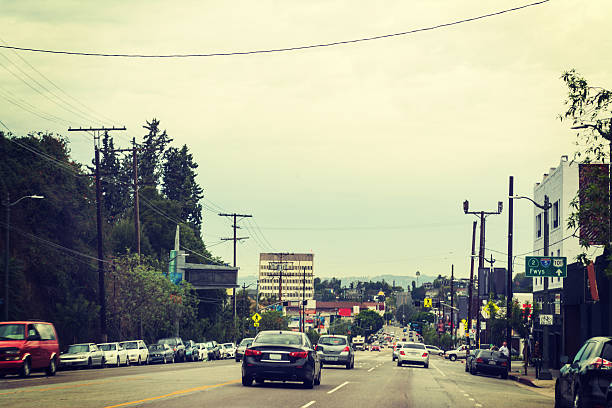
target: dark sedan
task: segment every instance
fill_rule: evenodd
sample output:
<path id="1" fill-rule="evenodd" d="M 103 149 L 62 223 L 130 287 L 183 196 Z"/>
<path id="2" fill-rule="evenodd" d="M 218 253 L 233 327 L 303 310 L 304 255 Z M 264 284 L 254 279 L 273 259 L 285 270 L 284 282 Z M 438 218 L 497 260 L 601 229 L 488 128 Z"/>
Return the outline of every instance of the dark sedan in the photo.
<path id="1" fill-rule="evenodd" d="M 303 383 L 306 388 L 311 388 L 315 385 L 319 385 L 321 380 L 321 367 L 320 358 L 305 333 L 286 331 L 262 331 L 255 338 L 252 344 L 245 351 L 242 366 L 242 386 L 250 386 L 254 380 L 261 385 L 265 380 L 280 381 L 298 381 Z"/>
<path id="2" fill-rule="evenodd" d="M 169 362 L 174 363 L 174 352 L 168 344 L 153 344 L 148 346 L 149 352 L 149 363 L 161 363 L 165 364 Z"/>
<path id="3" fill-rule="evenodd" d="M 571 364 L 565 364 L 569 361 L 566 356 L 562 357 L 563 366 L 560 370 L 559 376 L 555 384 L 555 407 L 573 406 L 578 407 L 606 406 L 606 394 L 612 379 L 612 337 L 595 337 L 586 341 L 577 353 Z"/>
<path id="4" fill-rule="evenodd" d="M 490 349 L 473 349 L 468 351 L 466 358 L 465 371 L 468 372 L 473 361 L 478 353 L 479 352 L 485 350 L 485 351 Z"/>
<path id="5" fill-rule="evenodd" d="M 471 361 L 469 369 L 469 372 L 475 376 L 478 372 L 482 373 L 501 376 L 501 378 L 506 379 L 508 375 L 508 359 L 504 355 L 497 351 L 483 350 L 478 350 Z"/>

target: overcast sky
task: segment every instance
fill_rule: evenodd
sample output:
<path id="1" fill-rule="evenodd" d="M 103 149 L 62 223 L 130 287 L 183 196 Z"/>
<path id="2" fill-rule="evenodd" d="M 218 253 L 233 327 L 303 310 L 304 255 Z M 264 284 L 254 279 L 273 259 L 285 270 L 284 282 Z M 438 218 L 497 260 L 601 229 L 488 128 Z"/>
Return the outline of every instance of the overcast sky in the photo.
<path id="1" fill-rule="evenodd" d="M 199 165 L 198 178 L 210 207 L 251 214 L 274 251 L 315 253 L 315 274 L 335 277 L 389 274 L 449 274 L 452 263 L 457 276 L 468 277 L 473 216 L 463 215 L 462 201 L 469 198 L 471 209 L 492 211 L 504 200 L 504 214 L 487 218 L 487 248 L 506 252 L 508 175 L 515 175 L 515 192 L 532 196 L 534 184 L 566 154 L 573 156 L 575 135 L 557 116 L 563 111 L 567 91 L 559 75 L 573 67 L 594 84 L 612 89 L 612 38 L 609 34 L 610 0 L 552 0 L 541 5 L 472 22 L 409 35 L 345 45 L 288 52 L 203 58 L 139 59 L 72 56 L 21 52 L 17 53 L 73 99 L 67 98 L 11 51 L 0 49 L 0 118 L 16 135 L 44 129 L 69 136 L 73 155 L 83 163 L 90 162 L 94 148 L 90 137 L 66 132 L 67 126 L 126 125 L 127 131 L 117 135 L 117 144 L 125 148 L 132 137 L 142 141 L 144 121 L 157 117 L 177 146 L 187 144 Z M 424 0 L 379 2 L 348 0 L 273 1 L 269 0 L 221 2 L 200 1 L 109 1 L 101 2 L 0 0 L 0 39 L 13 46 L 89 52 L 155 54 L 205 53 L 269 49 L 331 42 L 407 31 L 446 23 L 528 4 L 530 0 Z M 524 200 L 515 204 L 515 252 L 532 250 L 533 207 Z M 238 245 L 238 260 L 242 274 L 256 274 L 259 252 L 272 250 L 259 235 Z M 204 240 L 210 246 L 231 235 L 230 223 L 207 209 L 204 214 Z M 209 247 L 214 254 L 232 262 L 231 242 Z M 254 236 L 253 224 L 242 220 L 239 235 Z M 84 110 L 82 103 L 97 113 L 78 114 L 74 106 Z M 501 265 L 507 261 L 503 254 L 493 253 Z M 38 115 L 11 104 L 8 98 Z M 45 113 L 62 119 L 44 120 Z M 74 104 L 65 106 L 56 95 Z M 33 78 L 52 92 L 41 90 Z M 93 115 L 113 120 L 86 119 Z"/>

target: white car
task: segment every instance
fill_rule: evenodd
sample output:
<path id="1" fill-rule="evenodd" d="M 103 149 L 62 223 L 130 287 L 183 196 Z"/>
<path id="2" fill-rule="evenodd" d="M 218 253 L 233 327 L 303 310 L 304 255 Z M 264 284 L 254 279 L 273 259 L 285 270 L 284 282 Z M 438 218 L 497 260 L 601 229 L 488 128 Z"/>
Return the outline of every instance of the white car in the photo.
<path id="1" fill-rule="evenodd" d="M 121 346 L 118 342 L 113 342 L 111 343 L 105 343 L 97 344 L 98 348 L 104 352 L 105 359 L 107 365 L 115 365 L 118 367 L 121 365 L 129 366 L 130 362 L 127 350 Z"/>
<path id="2" fill-rule="evenodd" d="M 196 346 L 198 350 L 199 357 L 199 361 L 207 361 L 208 359 L 208 350 L 205 345 L 204 343 L 196 343 Z"/>
<path id="3" fill-rule="evenodd" d="M 431 353 L 429 354 L 436 354 L 440 356 L 442 356 L 444 355 L 444 351 L 437 347 L 438 346 L 430 345 L 426 345 L 427 350 Z"/>
<path id="4" fill-rule="evenodd" d="M 404 364 L 412 363 L 415 364 L 422 364 L 425 368 L 429 368 L 429 353 L 424 344 L 420 343 L 410 342 L 406 342 L 404 343 L 398 343 L 397 348 L 398 352 L 397 359 L 397 366 L 401 366 Z"/>
<path id="5" fill-rule="evenodd" d="M 234 343 L 223 343 L 225 344 L 221 344 L 221 358 L 235 358 L 235 354 L 236 346 Z"/>
<path id="6" fill-rule="evenodd" d="M 148 364 L 149 360 L 149 352 L 147 346 L 143 340 L 134 340 L 128 341 L 120 342 L 120 345 L 127 350 L 128 356 L 130 363 L 139 365 L 144 364 Z"/>

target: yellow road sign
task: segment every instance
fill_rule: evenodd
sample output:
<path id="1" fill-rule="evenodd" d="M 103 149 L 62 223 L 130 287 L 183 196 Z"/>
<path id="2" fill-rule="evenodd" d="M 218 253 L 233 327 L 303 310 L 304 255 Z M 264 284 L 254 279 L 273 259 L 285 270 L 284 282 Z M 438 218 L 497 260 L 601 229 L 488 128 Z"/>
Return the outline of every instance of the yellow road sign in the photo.
<path id="1" fill-rule="evenodd" d="M 261 315 L 257 313 L 256 313 L 252 316 L 252 320 L 256 323 L 258 323 L 261 319 Z"/>
<path id="2" fill-rule="evenodd" d="M 255 322 L 253 323 L 254 327 L 259 327 L 259 322 Z"/>
<path id="3" fill-rule="evenodd" d="M 432 306 L 432 299 L 430 298 L 425 298 L 424 301 L 424 307 L 428 307 L 431 308 Z"/>

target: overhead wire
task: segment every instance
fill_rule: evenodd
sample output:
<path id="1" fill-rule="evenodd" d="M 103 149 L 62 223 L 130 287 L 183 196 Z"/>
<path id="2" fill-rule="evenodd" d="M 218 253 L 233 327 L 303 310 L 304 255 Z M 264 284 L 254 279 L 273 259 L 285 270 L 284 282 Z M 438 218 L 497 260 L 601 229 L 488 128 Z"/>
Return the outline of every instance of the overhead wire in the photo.
<path id="1" fill-rule="evenodd" d="M 179 54 L 132 54 L 103 52 L 89 52 L 45 49 L 30 47 L 23 47 L 4 45 L 0 45 L 0 48 L 10 49 L 18 51 L 23 51 L 54 54 L 82 56 L 105 57 L 144 58 L 177 58 L 230 56 L 274 53 L 294 51 L 335 46 L 345 45 L 402 36 L 434 30 L 475 21 L 516 11 L 544 4 L 551 0 L 542 0 L 524 5 L 472 17 L 435 25 L 400 32 L 353 39 L 306 45 L 289 47 L 244 51 Z"/>

